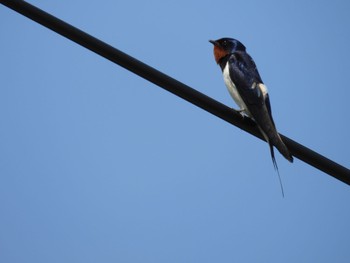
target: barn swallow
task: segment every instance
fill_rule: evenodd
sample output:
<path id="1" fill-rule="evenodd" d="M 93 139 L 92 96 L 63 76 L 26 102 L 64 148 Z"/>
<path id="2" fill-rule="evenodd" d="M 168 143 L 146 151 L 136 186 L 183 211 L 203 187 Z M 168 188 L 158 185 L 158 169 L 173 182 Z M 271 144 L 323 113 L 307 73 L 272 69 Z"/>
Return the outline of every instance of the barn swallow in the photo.
<path id="1" fill-rule="evenodd" d="M 271 157 L 275 168 L 278 172 L 278 169 L 274 154 L 274 145 L 278 150 L 288 161 L 293 162 L 293 158 L 290 152 L 282 140 L 277 130 L 272 117 L 269 95 L 267 89 L 260 76 L 255 63 L 250 55 L 246 51 L 246 47 L 238 40 L 230 38 L 221 38 L 221 39 L 208 41 L 214 45 L 214 54 L 215 60 L 222 70 L 224 81 L 230 94 L 236 103 L 240 108 L 239 112 L 246 115 L 254 120 L 263 136 L 269 145 Z"/>

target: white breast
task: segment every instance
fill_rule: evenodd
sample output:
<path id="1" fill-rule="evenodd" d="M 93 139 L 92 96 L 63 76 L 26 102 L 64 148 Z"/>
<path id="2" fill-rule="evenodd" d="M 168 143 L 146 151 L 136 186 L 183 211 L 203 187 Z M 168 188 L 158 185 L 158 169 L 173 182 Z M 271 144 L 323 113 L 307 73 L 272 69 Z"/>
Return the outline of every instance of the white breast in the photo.
<path id="1" fill-rule="evenodd" d="M 251 115 L 250 114 L 245 104 L 237 90 L 236 86 L 231 80 L 229 73 L 229 67 L 228 63 L 227 63 L 223 71 L 223 75 L 224 81 L 229 92 L 231 96 L 234 100 L 236 104 L 240 107 L 240 110 L 244 110 L 247 115 Z"/>
<path id="2" fill-rule="evenodd" d="M 228 63 L 227 63 L 223 71 L 223 75 L 224 81 L 229 92 L 231 96 L 239 107 L 241 111 L 242 110 L 249 116 L 251 116 L 249 110 L 242 99 L 237 89 L 235 84 L 231 81 L 231 79 L 229 75 L 229 67 Z M 264 98 L 268 93 L 267 87 L 264 84 L 260 83 L 257 86 L 256 83 L 253 83 L 254 87 L 260 89 L 261 93 L 262 93 Z"/>

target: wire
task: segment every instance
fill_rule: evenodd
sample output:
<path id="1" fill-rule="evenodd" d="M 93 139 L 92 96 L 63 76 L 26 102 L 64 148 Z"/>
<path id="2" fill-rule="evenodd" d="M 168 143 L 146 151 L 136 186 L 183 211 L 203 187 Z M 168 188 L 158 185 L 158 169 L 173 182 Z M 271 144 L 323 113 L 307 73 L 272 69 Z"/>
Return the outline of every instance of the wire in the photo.
<path id="1" fill-rule="evenodd" d="M 27 17 L 65 37 L 104 57 L 170 92 L 199 107 L 228 122 L 257 137 L 264 140 L 255 124 L 251 119 L 243 117 L 235 111 L 221 103 L 209 97 L 165 74 L 145 64 L 92 36 L 51 15 L 36 7 L 24 1 L 18 0 L 0 0 L 0 3 L 17 12 Z M 298 143 L 283 135 L 280 135 L 291 152 L 293 156 L 347 184 L 350 185 L 350 170 Z"/>

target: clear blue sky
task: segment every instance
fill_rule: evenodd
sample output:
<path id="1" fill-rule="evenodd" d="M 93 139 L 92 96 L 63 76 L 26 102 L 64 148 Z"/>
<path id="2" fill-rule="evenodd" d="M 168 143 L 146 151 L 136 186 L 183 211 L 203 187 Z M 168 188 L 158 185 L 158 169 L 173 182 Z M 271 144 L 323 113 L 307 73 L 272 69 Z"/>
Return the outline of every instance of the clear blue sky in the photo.
<path id="1" fill-rule="evenodd" d="M 286 194 L 282 199 L 276 172 L 273 168 L 267 144 L 234 127 L 5 7 L 0 4 L 0 73 L 0 262 L 85 262 L 209 262 L 350 262 L 350 187 L 298 160 L 291 164 L 276 154 Z M 349 119 L 349 99 L 350 21 L 348 1 L 230 1 L 83 1 L 72 1 L 29 1 L 35 5 L 231 107 L 236 107 L 224 85 L 219 67 L 215 64 L 209 40 L 227 36 L 241 40 L 257 63 L 261 76 L 269 89 L 274 118 L 280 132 L 343 165 L 350 167 Z"/>

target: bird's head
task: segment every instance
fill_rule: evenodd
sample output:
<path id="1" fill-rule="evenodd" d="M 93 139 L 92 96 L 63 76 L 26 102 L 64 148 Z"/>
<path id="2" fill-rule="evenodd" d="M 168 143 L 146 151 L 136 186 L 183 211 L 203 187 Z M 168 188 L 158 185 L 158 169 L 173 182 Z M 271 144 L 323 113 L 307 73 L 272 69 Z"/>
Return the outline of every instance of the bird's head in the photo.
<path id="1" fill-rule="evenodd" d="M 233 53 L 236 51 L 245 51 L 246 49 L 244 45 L 239 41 L 235 39 L 231 38 L 220 38 L 222 39 L 214 40 L 210 40 L 208 41 L 214 45 L 214 56 L 217 63 L 219 63 L 221 59 L 228 55 Z"/>

